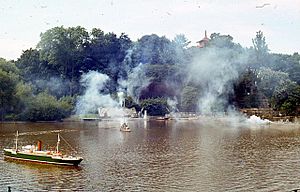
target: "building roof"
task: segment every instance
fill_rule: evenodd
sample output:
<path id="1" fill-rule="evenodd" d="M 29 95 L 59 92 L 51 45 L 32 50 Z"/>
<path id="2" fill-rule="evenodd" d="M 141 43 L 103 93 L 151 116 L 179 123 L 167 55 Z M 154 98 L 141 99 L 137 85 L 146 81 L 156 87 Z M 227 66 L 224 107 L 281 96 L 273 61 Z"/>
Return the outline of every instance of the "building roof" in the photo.
<path id="1" fill-rule="evenodd" d="M 202 48 L 203 47 L 208 43 L 210 39 L 207 37 L 207 32 L 205 29 L 205 35 L 203 39 L 197 42 L 198 43 L 199 43 L 198 47 Z"/>

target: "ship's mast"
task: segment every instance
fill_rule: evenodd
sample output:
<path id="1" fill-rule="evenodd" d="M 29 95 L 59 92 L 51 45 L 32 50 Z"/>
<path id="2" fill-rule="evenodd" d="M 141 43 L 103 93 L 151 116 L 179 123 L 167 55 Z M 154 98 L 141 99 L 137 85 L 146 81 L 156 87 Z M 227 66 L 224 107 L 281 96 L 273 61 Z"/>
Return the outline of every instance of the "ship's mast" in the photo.
<path id="1" fill-rule="evenodd" d="M 58 138 L 57 142 L 56 151 L 58 154 L 59 150 L 60 137 L 58 132 Z"/>
<path id="2" fill-rule="evenodd" d="M 15 149 L 17 153 L 18 145 L 18 132 L 17 130 L 16 136 Z"/>

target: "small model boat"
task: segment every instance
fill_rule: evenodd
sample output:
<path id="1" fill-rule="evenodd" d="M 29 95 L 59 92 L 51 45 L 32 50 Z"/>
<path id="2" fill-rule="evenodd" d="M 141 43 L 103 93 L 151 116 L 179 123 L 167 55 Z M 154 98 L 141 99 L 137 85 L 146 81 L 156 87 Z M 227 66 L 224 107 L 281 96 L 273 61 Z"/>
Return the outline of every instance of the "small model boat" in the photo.
<path id="1" fill-rule="evenodd" d="M 128 125 L 128 124 L 124 122 L 121 126 L 120 129 L 120 131 L 127 132 L 131 132 L 131 130 Z"/>
<path id="2" fill-rule="evenodd" d="M 42 150 L 42 146 L 41 141 L 38 141 L 38 145 L 37 146 L 33 145 L 29 145 L 21 147 L 21 149 L 18 149 L 18 133 L 17 131 L 15 147 L 14 149 L 4 149 L 4 158 L 7 159 L 26 161 L 49 164 L 65 165 L 78 166 L 79 164 L 83 159 L 82 157 L 78 157 L 66 155 L 63 155 L 59 150 L 60 136 L 58 133 L 58 139 L 56 149 L 55 151 L 46 151 Z"/>

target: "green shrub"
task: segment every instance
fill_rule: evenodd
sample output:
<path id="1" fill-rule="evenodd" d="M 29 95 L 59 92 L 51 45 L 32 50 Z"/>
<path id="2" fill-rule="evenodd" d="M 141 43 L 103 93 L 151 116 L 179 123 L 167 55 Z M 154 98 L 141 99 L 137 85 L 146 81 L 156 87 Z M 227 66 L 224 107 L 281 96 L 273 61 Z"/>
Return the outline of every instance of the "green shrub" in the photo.
<path id="1" fill-rule="evenodd" d="M 26 109 L 22 114 L 22 118 L 23 120 L 36 121 L 58 121 L 70 115 L 73 108 L 71 102 L 72 99 L 67 97 L 58 100 L 53 96 L 45 92 L 43 92 L 31 98 Z"/>

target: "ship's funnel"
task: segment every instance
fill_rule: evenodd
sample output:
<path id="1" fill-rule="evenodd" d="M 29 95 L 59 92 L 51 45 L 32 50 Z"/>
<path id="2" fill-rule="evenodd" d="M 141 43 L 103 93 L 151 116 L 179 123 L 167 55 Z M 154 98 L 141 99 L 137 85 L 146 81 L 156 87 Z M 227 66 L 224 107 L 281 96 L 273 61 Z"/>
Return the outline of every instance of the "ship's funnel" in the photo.
<path id="1" fill-rule="evenodd" d="M 37 150 L 40 151 L 42 150 L 42 141 L 38 140 L 37 145 Z"/>

